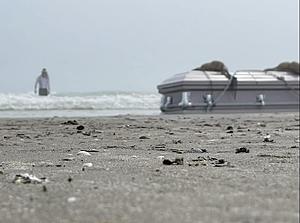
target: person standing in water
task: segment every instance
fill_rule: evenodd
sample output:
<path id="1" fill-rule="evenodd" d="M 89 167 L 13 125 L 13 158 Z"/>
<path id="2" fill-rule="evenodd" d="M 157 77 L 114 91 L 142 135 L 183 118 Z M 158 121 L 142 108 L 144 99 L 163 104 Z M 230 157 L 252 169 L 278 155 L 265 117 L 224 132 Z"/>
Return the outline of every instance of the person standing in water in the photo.
<path id="1" fill-rule="evenodd" d="M 39 85 L 39 88 L 38 95 L 43 96 L 47 96 L 50 92 L 50 83 L 48 74 L 46 69 L 44 68 L 43 67 L 41 74 L 42 75 L 39 75 L 36 81 L 34 87 L 34 91 L 36 95 L 37 91 L 37 85 Z"/>

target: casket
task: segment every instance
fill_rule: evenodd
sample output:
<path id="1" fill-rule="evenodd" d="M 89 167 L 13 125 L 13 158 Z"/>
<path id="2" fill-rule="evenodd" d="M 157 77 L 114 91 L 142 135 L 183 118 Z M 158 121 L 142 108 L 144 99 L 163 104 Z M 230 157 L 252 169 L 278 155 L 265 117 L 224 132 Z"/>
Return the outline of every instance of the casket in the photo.
<path id="1" fill-rule="evenodd" d="M 243 70 L 234 72 L 224 76 L 221 72 L 193 70 L 188 72 L 177 74 L 166 80 L 157 86 L 159 92 L 162 96 L 160 110 L 165 113 L 196 113 L 219 112 L 242 112 L 275 111 L 299 111 L 299 75 L 294 73 L 277 71 Z"/>

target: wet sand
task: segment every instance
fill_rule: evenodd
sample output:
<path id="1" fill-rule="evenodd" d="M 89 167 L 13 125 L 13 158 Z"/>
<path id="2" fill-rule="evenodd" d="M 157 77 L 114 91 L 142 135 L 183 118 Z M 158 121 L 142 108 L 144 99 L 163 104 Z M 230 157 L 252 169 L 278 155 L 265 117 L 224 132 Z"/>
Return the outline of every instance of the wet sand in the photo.
<path id="1" fill-rule="evenodd" d="M 175 223 L 194 222 L 299 222 L 299 113 L 279 113 L 273 114 L 196 115 L 126 116 L 111 117 L 85 118 L 0 119 L 0 222 L 39 222 L 63 222 L 134 223 L 171 222 Z M 23 181 L 15 176 L 25 173 L 35 176 L 42 182 L 30 181 Z M 183 165 L 179 162 L 168 165 L 163 165 L 176 158 L 183 158 Z M 239 148 L 243 148 L 240 153 L 236 153 Z M 68 122 L 75 119 L 78 123 Z"/>

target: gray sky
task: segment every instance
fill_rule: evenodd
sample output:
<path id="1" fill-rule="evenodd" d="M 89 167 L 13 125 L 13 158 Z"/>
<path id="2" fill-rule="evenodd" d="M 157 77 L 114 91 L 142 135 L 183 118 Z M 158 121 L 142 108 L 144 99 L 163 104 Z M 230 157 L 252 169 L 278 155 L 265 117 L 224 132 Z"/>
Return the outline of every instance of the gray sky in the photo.
<path id="1" fill-rule="evenodd" d="M 204 63 L 215 59 L 224 61 L 231 71 L 239 69 L 272 67 L 283 61 L 299 60 L 298 30 L 298 0 L 189 0 L 46 0 L 0 0 L 0 92 L 25 92 L 32 91 L 34 82 L 43 67 L 48 69 L 51 80 L 52 89 L 58 92 L 77 91 L 127 90 L 144 91 L 156 91 L 156 85 L 166 78 L 174 74 L 189 70 Z"/>

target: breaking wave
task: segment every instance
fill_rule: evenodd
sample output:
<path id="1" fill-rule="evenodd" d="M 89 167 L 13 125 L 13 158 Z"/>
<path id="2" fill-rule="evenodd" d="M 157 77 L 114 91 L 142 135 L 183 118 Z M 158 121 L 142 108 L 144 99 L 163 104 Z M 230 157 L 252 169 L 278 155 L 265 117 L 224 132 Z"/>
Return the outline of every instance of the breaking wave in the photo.
<path id="1" fill-rule="evenodd" d="M 4 93 L 0 93 L 0 111 L 12 111 L 57 110 L 152 110 L 159 109 L 160 98 L 159 94 L 153 93 L 125 92 L 92 92 L 90 93 L 55 93 L 46 97 L 37 96 L 32 93 L 12 94 Z"/>

